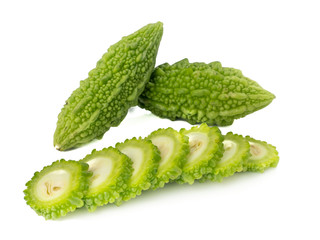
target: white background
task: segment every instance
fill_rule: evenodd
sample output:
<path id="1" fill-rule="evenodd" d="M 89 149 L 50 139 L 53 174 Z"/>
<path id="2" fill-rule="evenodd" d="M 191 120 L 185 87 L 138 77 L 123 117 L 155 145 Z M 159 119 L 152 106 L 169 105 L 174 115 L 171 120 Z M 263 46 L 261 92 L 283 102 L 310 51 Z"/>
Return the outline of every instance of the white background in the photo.
<path id="1" fill-rule="evenodd" d="M 320 44 L 319 30 L 320 16 L 317 1 L 161 1 L 32 1 L 0 1 L 0 88 L 1 182 L 0 195 L 2 220 L 0 239 L 215 239 L 320 239 L 320 196 L 319 118 Z M 280 161 L 277 168 L 268 170 L 264 174 L 252 173 L 238 174 L 220 183 L 211 183 L 188 185 L 170 185 L 156 192 L 149 191 L 119 207 L 111 206 L 101 207 L 94 214 L 82 209 L 56 221 L 46 221 L 25 204 L 23 197 L 24 185 L 35 173 L 59 158 L 79 160 L 95 148 L 100 149 L 135 136 L 144 136 L 161 127 L 191 127 L 186 123 L 159 119 L 148 112 L 135 108 L 131 110 L 122 124 L 106 133 L 103 139 L 69 152 L 59 152 L 53 148 L 53 136 L 58 113 L 71 93 L 87 75 L 110 45 L 147 24 L 156 21 L 164 22 L 164 32 L 157 59 L 157 65 L 166 62 L 173 63 L 186 57 L 192 62 L 197 61 L 208 62 L 219 60 L 225 66 L 241 69 L 243 73 L 276 95 L 276 99 L 266 108 L 234 122 L 233 126 L 220 128 L 224 134 L 230 131 L 266 141 L 276 146 L 280 154 Z"/>

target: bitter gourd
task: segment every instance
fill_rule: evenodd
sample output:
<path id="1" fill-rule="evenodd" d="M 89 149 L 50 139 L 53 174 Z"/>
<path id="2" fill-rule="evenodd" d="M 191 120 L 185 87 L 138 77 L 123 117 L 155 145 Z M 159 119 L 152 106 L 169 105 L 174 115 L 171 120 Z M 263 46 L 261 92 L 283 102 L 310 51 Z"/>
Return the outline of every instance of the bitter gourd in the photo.
<path id="1" fill-rule="evenodd" d="M 183 167 L 181 176 L 176 180 L 179 183 L 186 183 L 193 184 L 196 179 L 201 179 L 205 175 L 211 172 L 220 158 L 222 157 L 224 150 L 222 142 L 223 141 L 223 137 L 218 127 L 210 127 L 204 123 L 199 126 L 195 126 L 188 130 L 185 129 L 181 129 L 180 132 L 185 135 L 189 137 L 189 145 L 190 151 L 187 157 L 186 162 Z"/>
<path id="2" fill-rule="evenodd" d="M 128 181 L 127 185 L 128 185 L 124 192 L 122 192 L 116 202 L 118 206 L 123 201 L 127 201 L 132 198 L 134 198 L 138 195 L 140 195 L 142 190 L 146 190 L 150 188 L 156 179 L 156 175 L 159 164 L 160 158 L 160 153 L 156 146 L 152 144 L 151 141 L 140 138 L 134 138 L 132 139 L 127 139 L 125 142 L 116 144 L 116 148 L 121 152 L 129 157 L 133 163 L 133 171 L 132 175 Z"/>
<path id="3" fill-rule="evenodd" d="M 171 65 L 166 63 L 159 66 L 155 69 L 144 91 L 139 98 L 139 106 L 148 110 L 160 117 L 164 118 L 168 118 L 172 120 L 181 119 L 193 124 L 200 123 L 206 123 L 209 125 L 218 125 L 223 126 L 232 124 L 234 120 L 245 116 L 267 106 L 271 103 L 275 96 L 261 87 L 258 83 L 246 77 L 244 77 L 240 70 L 230 68 L 222 67 L 219 62 L 213 62 L 209 64 L 201 63 L 191 63 L 186 59 Z"/>
<path id="4" fill-rule="evenodd" d="M 78 162 L 72 160 L 66 161 L 62 159 L 52 163 L 50 166 L 45 167 L 39 172 L 35 172 L 35 173 L 31 180 L 26 183 L 27 189 L 24 190 L 25 198 L 27 203 L 37 214 L 42 216 L 46 219 L 56 219 L 85 205 L 82 199 L 88 189 L 89 183 L 89 178 L 92 174 L 88 170 L 88 165 L 84 163 Z"/>
<path id="5" fill-rule="evenodd" d="M 153 70 L 158 49 L 161 39 L 163 30 L 162 23 L 159 22 L 154 24 L 150 24 L 130 35 L 122 38 L 119 42 L 111 46 L 108 50 L 97 63 L 96 68 L 90 71 L 88 78 L 80 82 L 80 87 L 73 92 L 62 109 L 58 117 L 57 126 L 54 135 L 54 145 L 59 150 L 65 150 L 76 147 L 92 140 L 101 138 L 110 127 L 118 126 L 126 115 L 129 108 L 133 106 L 137 105 L 137 99 L 143 90 Z"/>
<path id="6" fill-rule="evenodd" d="M 184 165 L 187 158 L 186 158 L 189 153 L 188 137 L 177 131 L 172 128 L 168 128 L 164 129 L 159 129 L 151 133 L 147 138 L 151 140 L 154 145 L 157 146 L 160 151 L 161 157 L 156 178 L 156 182 L 152 188 L 155 189 L 162 187 L 171 180 L 174 180 L 180 176 L 182 172 L 182 168 Z"/>
<path id="7" fill-rule="evenodd" d="M 245 139 L 249 142 L 250 146 L 250 151 L 251 155 L 248 159 L 246 163 L 247 171 L 256 172 L 263 172 L 268 168 L 272 167 L 276 167 L 279 161 L 279 157 L 278 152 L 274 146 L 264 141 L 257 140 L 252 138 L 246 135 Z"/>
<path id="8" fill-rule="evenodd" d="M 228 132 L 224 137 L 223 143 L 224 147 L 224 152 L 222 157 L 217 163 L 212 172 L 208 174 L 203 178 L 199 181 L 208 179 L 212 181 L 222 181 L 223 178 L 230 176 L 237 172 L 241 172 L 246 171 L 246 163 L 250 155 L 250 146 L 248 141 L 244 137 L 240 135 L 234 134 L 232 132 Z"/>
<path id="9" fill-rule="evenodd" d="M 89 164 L 89 169 L 93 174 L 90 179 L 90 183 L 88 191 L 84 197 L 84 201 L 87 208 L 90 212 L 94 211 L 98 206 L 102 206 L 106 204 L 115 202 L 116 199 L 119 198 L 121 193 L 127 188 L 127 184 L 133 170 L 132 166 L 132 162 L 129 157 L 121 153 L 118 149 L 112 147 L 106 148 L 99 151 L 93 150 L 91 154 L 88 155 L 83 159 L 79 161 Z"/>

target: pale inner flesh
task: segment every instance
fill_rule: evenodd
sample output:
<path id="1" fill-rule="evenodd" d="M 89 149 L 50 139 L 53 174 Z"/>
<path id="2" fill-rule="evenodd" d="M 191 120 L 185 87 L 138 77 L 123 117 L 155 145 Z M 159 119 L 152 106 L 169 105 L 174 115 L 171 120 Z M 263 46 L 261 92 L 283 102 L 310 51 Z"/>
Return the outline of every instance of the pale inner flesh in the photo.
<path id="1" fill-rule="evenodd" d="M 90 170 L 93 174 L 91 178 L 90 179 L 90 187 L 88 187 L 92 190 L 96 187 L 98 187 L 107 180 L 110 175 L 112 172 L 113 166 L 113 162 L 111 158 L 105 157 L 98 157 L 88 161 L 87 163 L 89 166 L 89 172 Z"/>
<path id="2" fill-rule="evenodd" d="M 133 169 L 132 177 L 134 177 L 139 171 L 142 166 L 143 161 L 144 157 L 144 152 L 140 148 L 128 146 L 122 149 L 121 150 L 122 153 L 126 155 L 132 160 L 133 164 L 133 166 L 132 164 L 134 171 Z"/>
<path id="3" fill-rule="evenodd" d="M 223 155 L 220 161 L 219 162 L 219 163 L 223 163 L 227 161 L 233 157 L 237 151 L 238 145 L 238 144 L 232 141 L 228 140 L 225 140 L 223 141 L 224 149 L 225 150 Z"/>
<path id="4" fill-rule="evenodd" d="M 159 167 L 167 163 L 168 159 L 172 156 L 174 149 L 174 140 L 169 137 L 163 136 L 159 136 L 151 139 L 152 143 L 156 146 L 157 146 L 160 152 L 161 159 L 159 163 Z"/>
<path id="5" fill-rule="evenodd" d="M 44 201 L 49 201 L 59 197 L 69 188 L 70 183 L 70 179 L 71 177 L 69 172 L 61 169 L 62 170 L 57 170 L 50 172 L 42 177 L 39 181 L 36 188 L 36 194 L 39 200 Z"/>
<path id="6" fill-rule="evenodd" d="M 249 142 L 250 146 L 250 152 L 252 156 L 251 155 L 250 160 L 258 160 L 262 159 L 266 155 L 267 151 L 265 147 L 258 143 L 253 142 Z"/>
<path id="7" fill-rule="evenodd" d="M 187 159 L 187 163 L 188 163 L 192 162 L 197 159 L 203 154 L 206 149 L 208 145 L 208 137 L 206 134 L 198 132 L 193 132 L 186 134 L 189 138 L 189 142 L 190 152 Z"/>

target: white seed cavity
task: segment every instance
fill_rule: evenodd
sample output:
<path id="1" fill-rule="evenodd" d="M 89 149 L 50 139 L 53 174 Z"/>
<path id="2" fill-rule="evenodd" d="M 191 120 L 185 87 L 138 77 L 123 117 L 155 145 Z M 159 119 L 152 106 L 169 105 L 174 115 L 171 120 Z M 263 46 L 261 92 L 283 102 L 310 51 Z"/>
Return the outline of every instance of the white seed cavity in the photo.
<path id="1" fill-rule="evenodd" d="M 209 140 L 207 135 L 203 133 L 197 132 L 193 132 L 186 134 L 189 138 L 189 142 L 190 152 L 187 158 L 187 163 L 192 162 L 198 159 L 203 153 L 207 147 L 208 145 Z"/>
<path id="2" fill-rule="evenodd" d="M 223 163 L 226 162 L 234 156 L 237 151 L 238 147 L 238 144 L 236 142 L 229 140 L 225 140 L 223 141 L 224 149 L 224 153 L 219 163 Z"/>
<path id="3" fill-rule="evenodd" d="M 87 163 L 89 166 L 89 172 L 90 170 L 93 174 L 91 178 L 90 179 L 90 190 L 92 190 L 97 187 L 98 187 L 107 180 L 111 173 L 113 168 L 113 160 L 107 157 L 98 157 L 88 161 Z"/>
<path id="4" fill-rule="evenodd" d="M 132 177 L 134 177 L 139 171 L 142 166 L 143 161 L 144 157 L 144 152 L 140 148 L 128 146 L 129 147 L 125 147 L 120 150 L 123 154 L 127 155 L 132 161 L 133 162 L 133 166 L 132 164 L 134 171 L 133 169 Z"/>
<path id="5" fill-rule="evenodd" d="M 174 152 L 174 142 L 172 138 L 164 136 L 157 136 L 151 139 L 151 140 L 154 145 L 158 147 L 159 151 L 160 151 L 161 159 L 159 163 L 159 167 L 167 163 L 168 159 L 172 158 L 171 157 Z"/>
<path id="6" fill-rule="evenodd" d="M 252 156 L 249 158 L 252 160 L 259 160 L 263 158 L 267 153 L 267 149 L 262 145 L 258 143 L 254 142 L 250 142 L 249 140 L 250 148 L 250 152 Z"/>
<path id="7" fill-rule="evenodd" d="M 37 184 L 36 193 L 37 196 L 39 200 L 44 201 L 49 201 L 59 197 L 69 188 L 70 182 L 70 174 L 68 171 L 64 170 L 60 169 L 62 170 L 57 170 L 50 172 L 42 177 Z"/>

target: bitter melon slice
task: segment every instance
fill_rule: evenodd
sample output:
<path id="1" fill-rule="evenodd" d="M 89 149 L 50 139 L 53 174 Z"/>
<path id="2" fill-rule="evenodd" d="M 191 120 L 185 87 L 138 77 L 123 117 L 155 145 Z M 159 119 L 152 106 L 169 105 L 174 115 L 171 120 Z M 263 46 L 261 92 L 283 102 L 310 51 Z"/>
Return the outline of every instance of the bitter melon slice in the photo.
<path id="1" fill-rule="evenodd" d="M 224 150 L 222 142 L 223 142 L 223 137 L 218 127 L 210 127 L 204 123 L 199 126 L 195 126 L 188 130 L 184 129 L 181 129 L 180 132 L 185 135 L 189 137 L 189 145 L 190 151 L 187 157 L 186 163 L 183 167 L 183 171 L 181 175 L 177 180 L 178 183 L 182 183 L 186 182 L 192 185 L 196 179 L 202 178 L 202 176 L 207 174 L 211 172 L 219 159 L 222 157 Z"/>
<path id="2" fill-rule="evenodd" d="M 246 162 L 247 171 L 256 172 L 263 172 L 268 168 L 272 167 L 276 167 L 279 161 L 279 157 L 278 152 L 274 146 L 264 141 L 257 140 L 250 137 L 251 136 L 246 136 L 247 137 L 245 139 L 249 142 L 250 146 L 250 152 L 251 156 L 248 159 L 247 164 Z"/>
<path id="3" fill-rule="evenodd" d="M 89 183 L 89 178 L 92 174 L 87 171 L 89 165 L 71 160 L 67 161 L 63 159 L 54 162 L 49 166 L 44 167 L 41 171 L 35 173 L 31 180 L 26 183 L 27 188 L 24 192 L 26 202 L 37 214 L 42 216 L 46 219 L 56 219 L 67 214 L 84 205 L 83 197 L 88 189 Z"/>
<path id="4" fill-rule="evenodd" d="M 89 169 L 93 174 L 90 179 L 90 183 L 89 188 L 87 193 L 84 197 L 84 201 L 87 208 L 90 212 L 94 211 L 98 206 L 102 206 L 106 204 L 115 202 L 116 199 L 119 198 L 121 193 L 127 188 L 127 184 L 133 170 L 132 166 L 132 162 L 129 157 L 121 153 L 118 149 L 112 147 L 106 148 L 99 151 L 93 150 L 91 154 L 88 155 L 80 161 L 89 164 Z"/>
<path id="5" fill-rule="evenodd" d="M 143 90 L 154 68 L 157 52 L 161 39 L 163 30 L 162 23 L 160 22 L 154 24 L 150 24 L 130 35 L 122 38 L 119 42 L 111 46 L 108 50 L 97 63 L 96 68 L 90 71 L 88 78 L 80 82 L 80 87 L 73 92 L 62 109 L 58 117 L 57 126 L 54 135 L 54 145 L 59 150 L 65 150 L 77 147 L 94 139 L 100 139 L 110 127 L 118 126 L 126 115 L 130 107 L 137 105 L 137 99 Z"/>
<path id="6" fill-rule="evenodd" d="M 223 143 L 224 147 L 224 152 L 222 157 L 217 163 L 212 172 L 208 174 L 203 178 L 199 181 L 208 179 L 212 181 L 222 181 L 222 179 L 226 177 L 231 176 L 235 173 L 238 172 L 246 171 L 246 162 L 250 155 L 250 146 L 248 141 L 244 137 L 240 135 L 234 134 L 232 132 L 228 132 L 224 137 Z"/>
<path id="7" fill-rule="evenodd" d="M 241 71 L 236 69 L 222 67 L 220 62 L 214 62 L 209 64 L 201 63 L 189 63 L 188 59 L 184 59 L 172 65 L 166 63 L 157 67 L 152 74 L 150 80 L 146 85 L 144 92 L 139 96 L 139 106 L 148 110 L 160 117 L 164 118 L 168 118 L 172 120 L 181 119 L 193 124 L 200 123 L 206 123 L 209 125 L 221 125 L 219 126 L 231 125 L 235 119 L 241 118 L 258 110 L 265 107 L 271 103 L 275 96 L 261 87 L 258 83 L 242 75 Z"/>
<path id="8" fill-rule="evenodd" d="M 134 139 L 128 139 L 122 143 L 117 143 L 116 147 L 121 152 L 129 157 L 133 163 L 133 172 L 128 182 L 128 186 L 125 190 L 116 201 L 117 205 L 121 204 L 122 201 L 127 201 L 132 198 L 134 198 L 138 195 L 140 195 L 142 190 L 146 190 L 150 188 L 155 181 L 160 159 L 160 153 L 157 147 L 149 140 L 133 138 Z"/>
<path id="9" fill-rule="evenodd" d="M 151 140 L 153 144 L 157 146 L 160 151 L 161 156 L 161 160 L 159 164 L 156 181 L 152 188 L 155 189 L 162 187 L 171 180 L 173 180 L 180 176 L 182 172 L 182 168 L 187 158 L 186 158 L 189 152 L 188 137 L 170 127 L 165 129 L 159 129 L 151 133 L 147 138 Z"/>

